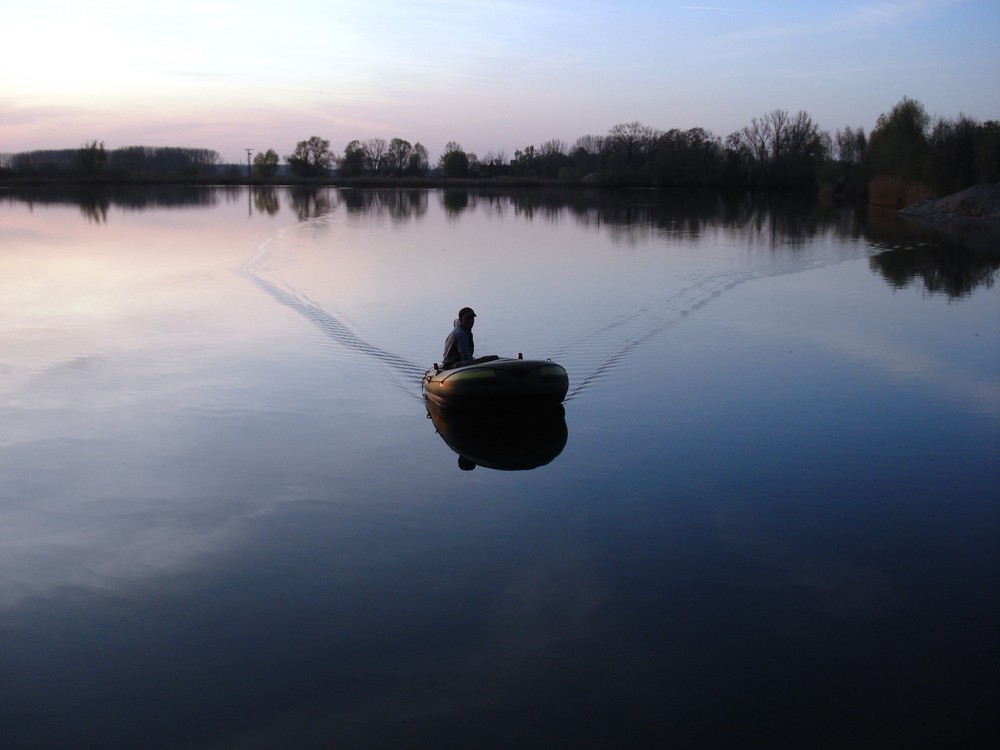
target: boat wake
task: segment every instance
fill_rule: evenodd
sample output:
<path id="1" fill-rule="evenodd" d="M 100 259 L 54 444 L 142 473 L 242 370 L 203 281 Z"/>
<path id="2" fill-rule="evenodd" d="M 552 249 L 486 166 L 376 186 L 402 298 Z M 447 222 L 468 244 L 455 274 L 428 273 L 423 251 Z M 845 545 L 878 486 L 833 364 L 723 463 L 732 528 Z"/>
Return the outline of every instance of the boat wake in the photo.
<path id="1" fill-rule="evenodd" d="M 803 272 L 843 262 L 855 258 L 866 257 L 869 253 L 859 243 L 857 255 L 794 257 L 779 263 L 772 262 L 730 271 L 718 270 L 701 278 L 694 278 L 687 284 L 663 299 L 651 302 L 635 311 L 615 317 L 574 335 L 562 346 L 554 350 L 551 356 L 570 371 L 571 387 L 565 400 L 569 402 L 631 362 L 643 348 L 683 322 L 686 318 L 726 293 L 755 280 Z"/>
<path id="2" fill-rule="evenodd" d="M 268 277 L 271 273 L 275 243 L 273 237 L 260 244 L 256 255 L 241 267 L 240 272 L 276 302 L 296 312 L 309 322 L 329 340 L 377 364 L 382 373 L 399 388 L 414 398 L 421 398 L 420 383 L 425 368 L 404 357 L 376 345 L 356 333 L 344 320 L 329 312 L 320 304 L 311 299 L 307 295 Z"/>
<path id="3" fill-rule="evenodd" d="M 680 324 L 687 317 L 727 292 L 753 280 L 802 272 L 869 255 L 863 243 L 858 243 L 856 254 L 809 252 L 759 253 L 757 262 L 748 264 L 742 258 L 738 268 L 713 267 L 689 269 L 689 277 L 665 279 L 665 283 L 680 281 L 682 286 L 645 300 L 637 309 L 612 311 L 600 321 L 574 330 L 564 329 L 559 346 L 544 349 L 546 356 L 561 364 L 570 372 L 570 388 L 565 401 L 574 400 L 634 360 L 652 342 Z M 287 232 L 307 231 L 311 224 L 330 220 L 326 216 L 304 221 L 280 231 L 260 244 L 255 255 L 242 266 L 241 272 L 269 297 L 309 321 L 327 340 L 344 348 L 375 369 L 410 397 L 422 399 L 421 378 L 430 360 L 420 363 L 371 341 L 359 332 L 344 315 L 336 314 L 289 281 L 282 269 L 284 258 L 278 257 L 301 244 L 282 236 Z"/>

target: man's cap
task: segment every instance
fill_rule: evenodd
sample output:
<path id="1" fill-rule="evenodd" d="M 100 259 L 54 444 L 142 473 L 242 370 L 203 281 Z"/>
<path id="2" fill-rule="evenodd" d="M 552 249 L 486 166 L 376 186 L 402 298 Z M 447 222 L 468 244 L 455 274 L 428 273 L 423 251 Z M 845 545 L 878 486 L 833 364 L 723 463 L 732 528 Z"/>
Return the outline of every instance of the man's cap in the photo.
<path id="1" fill-rule="evenodd" d="M 468 307 L 464 307 L 459 311 L 458 316 L 459 318 L 463 318 L 470 314 L 474 317 L 476 317 L 476 314 L 472 308 Z"/>

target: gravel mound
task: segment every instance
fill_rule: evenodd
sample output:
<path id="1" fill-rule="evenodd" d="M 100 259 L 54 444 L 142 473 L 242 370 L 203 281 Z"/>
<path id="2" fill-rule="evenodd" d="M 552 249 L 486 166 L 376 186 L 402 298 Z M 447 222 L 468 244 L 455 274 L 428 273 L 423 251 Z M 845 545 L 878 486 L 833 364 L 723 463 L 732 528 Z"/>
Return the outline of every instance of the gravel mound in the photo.
<path id="1" fill-rule="evenodd" d="M 899 214 L 906 217 L 931 222 L 949 223 L 955 220 L 978 219 L 1000 221 L 1000 183 L 978 185 L 943 198 L 925 200 L 902 209 Z"/>

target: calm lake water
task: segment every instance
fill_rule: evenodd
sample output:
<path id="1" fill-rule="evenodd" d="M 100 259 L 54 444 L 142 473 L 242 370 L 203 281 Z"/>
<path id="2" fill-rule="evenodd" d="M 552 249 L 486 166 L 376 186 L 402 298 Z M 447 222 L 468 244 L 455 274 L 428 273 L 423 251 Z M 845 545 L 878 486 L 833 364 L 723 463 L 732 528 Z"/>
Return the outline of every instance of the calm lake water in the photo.
<path id="1" fill-rule="evenodd" d="M 998 257 L 885 215 L 744 195 L 661 193 L 176 189 L 97 194 L 0 191 L 0 745 L 12 748 L 466 748 L 991 747 L 998 730 L 1000 634 L 1000 298 Z M 556 359 L 571 375 L 564 415 L 432 422 L 421 398 L 420 381 L 464 304 L 477 308 L 476 353 Z M 481 465 L 460 470 L 459 452 Z"/>

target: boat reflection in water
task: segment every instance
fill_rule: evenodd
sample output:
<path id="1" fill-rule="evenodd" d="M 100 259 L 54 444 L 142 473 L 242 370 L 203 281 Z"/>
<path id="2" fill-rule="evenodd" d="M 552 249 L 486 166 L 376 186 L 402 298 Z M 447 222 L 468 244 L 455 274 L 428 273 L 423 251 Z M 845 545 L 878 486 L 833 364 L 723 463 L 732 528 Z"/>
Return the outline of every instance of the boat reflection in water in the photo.
<path id="1" fill-rule="evenodd" d="M 564 407 L 557 405 L 527 409 L 513 409 L 500 411 L 456 410 L 440 406 L 429 400 L 425 400 L 428 415 L 442 439 L 459 456 L 458 465 L 462 470 L 470 470 L 478 466 L 499 470 L 529 470 L 548 464 L 562 452 L 568 436 Z"/>

